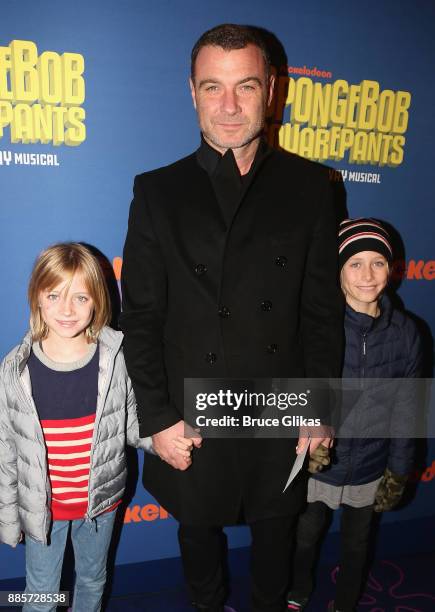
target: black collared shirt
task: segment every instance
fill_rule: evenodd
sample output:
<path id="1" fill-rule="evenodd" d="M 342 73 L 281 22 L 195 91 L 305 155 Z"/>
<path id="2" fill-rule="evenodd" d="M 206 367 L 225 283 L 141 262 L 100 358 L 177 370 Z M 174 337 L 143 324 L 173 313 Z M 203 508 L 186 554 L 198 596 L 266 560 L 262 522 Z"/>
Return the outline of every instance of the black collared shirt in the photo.
<path id="1" fill-rule="evenodd" d="M 231 224 L 232 219 L 242 199 L 250 185 L 258 169 L 263 161 L 271 152 L 265 141 L 261 139 L 249 172 L 244 175 L 240 174 L 232 149 L 228 149 L 223 155 L 213 148 L 202 137 L 201 144 L 196 153 L 199 165 L 207 172 L 212 183 L 213 189 L 225 219 L 227 226 Z"/>

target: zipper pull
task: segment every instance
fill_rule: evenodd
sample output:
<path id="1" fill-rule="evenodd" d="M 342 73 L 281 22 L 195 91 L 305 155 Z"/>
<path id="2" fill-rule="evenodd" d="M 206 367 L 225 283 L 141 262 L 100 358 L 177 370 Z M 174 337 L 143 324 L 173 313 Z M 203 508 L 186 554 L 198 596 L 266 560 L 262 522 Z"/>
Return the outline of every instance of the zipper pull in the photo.
<path id="1" fill-rule="evenodd" d="M 365 357 L 366 353 L 366 334 L 363 334 L 363 354 Z"/>

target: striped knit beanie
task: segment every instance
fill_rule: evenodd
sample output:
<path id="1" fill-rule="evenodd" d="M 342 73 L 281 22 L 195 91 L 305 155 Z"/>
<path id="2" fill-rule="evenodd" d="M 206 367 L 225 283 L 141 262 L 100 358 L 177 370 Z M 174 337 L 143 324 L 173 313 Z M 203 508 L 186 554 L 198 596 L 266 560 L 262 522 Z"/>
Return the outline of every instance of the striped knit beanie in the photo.
<path id="1" fill-rule="evenodd" d="M 364 251 L 373 251 L 382 254 L 390 264 L 392 260 L 392 248 L 390 243 L 389 234 L 379 221 L 369 218 L 358 218 L 356 219 L 348 219 L 341 222 L 338 235 L 339 243 L 339 263 L 340 265 L 340 270 L 348 259 L 358 253 Z"/>

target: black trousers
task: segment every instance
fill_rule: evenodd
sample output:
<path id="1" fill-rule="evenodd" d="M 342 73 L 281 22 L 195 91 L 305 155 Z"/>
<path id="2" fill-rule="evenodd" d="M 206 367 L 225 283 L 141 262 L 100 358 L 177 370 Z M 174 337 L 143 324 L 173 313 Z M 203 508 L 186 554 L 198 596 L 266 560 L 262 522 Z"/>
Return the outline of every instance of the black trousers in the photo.
<path id="1" fill-rule="evenodd" d="M 250 524 L 252 538 L 251 555 L 252 590 L 252 612 L 282 612 L 286 609 L 285 598 L 290 567 L 290 555 L 297 515 L 262 520 Z M 221 527 L 211 527 L 180 525 L 178 534 L 184 571 L 192 600 L 197 608 L 209 612 L 222 612 L 227 593 L 227 584 L 225 572 L 225 540 Z"/>
<path id="2" fill-rule="evenodd" d="M 336 586 L 335 606 L 338 610 L 346 612 L 353 610 L 356 606 L 358 601 L 366 562 L 370 531 L 373 513 L 373 505 L 359 508 L 343 505 L 340 529 L 340 560 Z M 294 561 L 292 593 L 295 599 L 299 597 L 308 597 L 312 592 L 314 585 L 314 571 L 318 555 L 319 545 L 332 511 L 327 505 L 322 502 L 308 503 L 306 511 L 299 518 L 296 535 L 296 548 Z"/>

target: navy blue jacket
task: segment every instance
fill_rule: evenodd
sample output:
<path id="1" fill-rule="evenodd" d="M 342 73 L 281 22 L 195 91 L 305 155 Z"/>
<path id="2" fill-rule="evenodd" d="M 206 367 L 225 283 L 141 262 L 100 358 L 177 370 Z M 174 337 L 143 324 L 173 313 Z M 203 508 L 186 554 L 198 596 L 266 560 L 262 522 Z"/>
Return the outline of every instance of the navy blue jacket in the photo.
<path id="1" fill-rule="evenodd" d="M 378 386 L 374 381 L 366 379 L 405 378 L 414 378 L 419 376 L 421 365 L 421 351 L 419 334 L 413 321 L 403 313 L 393 308 L 388 296 L 383 296 L 381 302 L 381 314 L 377 319 L 355 311 L 346 304 L 345 323 L 346 345 L 343 372 L 344 385 L 346 379 L 361 379 L 361 388 L 365 389 L 358 402 L 358 409 L 353 412 L 344 428 L 358 432 L 358 438 L 343 437 L 336 440 L 331 466 L 313 477 L 333 485 L 359 485 L 373 481 L 382 475 L 386 467 L 396 474 L 405 475 L 410 473 L 413 464 L 414 444 L 412 439 L 404 437 L 388 438 L 369 436 L 374 431 L 388 431 L 394 414 L 394 421 L 404 434 L 411 431 L 416 412 L 415 397 L 409 391 L 410 384 L 406 386 L 404 392 L 397 393 L 398 384 L 394 383 L 394 391 L 388 383 Z M 347 401 L 344 395 L 343 403 L 345 407 Z"/>

